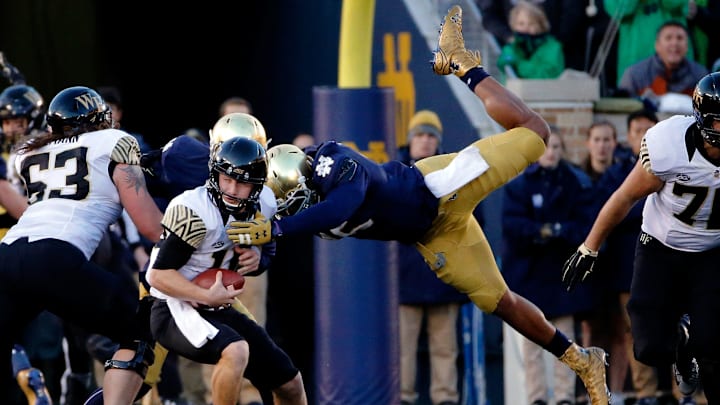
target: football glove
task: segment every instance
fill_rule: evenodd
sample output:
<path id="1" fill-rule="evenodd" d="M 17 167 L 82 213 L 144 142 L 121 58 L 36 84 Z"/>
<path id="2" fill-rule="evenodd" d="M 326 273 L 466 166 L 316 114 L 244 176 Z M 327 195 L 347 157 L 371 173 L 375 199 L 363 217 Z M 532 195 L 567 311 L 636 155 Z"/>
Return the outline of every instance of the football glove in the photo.
<path id="1" fill-rule="evenodd" d="M 583 243 L 571 257 L 564 263 L 562 277 L 562 281 L 567 290 L 568 291 L 572 291 L 577 284 L 584 281 L 592 273 L 595 262 L 597 260 L 598 252 L 590 249 Z"/>
<path id="2" fill-rule="evenodd" d="M 263 245 L 272 241 L 275 237 L 279 235 L 279 227 L 275 221 L 265 218 L 259 211 L 254 219 L 249 221 L 231 221 L 226 232 L 230 240 L 234 243 L 241 245 L 252 245 L 256 246 Z"/>

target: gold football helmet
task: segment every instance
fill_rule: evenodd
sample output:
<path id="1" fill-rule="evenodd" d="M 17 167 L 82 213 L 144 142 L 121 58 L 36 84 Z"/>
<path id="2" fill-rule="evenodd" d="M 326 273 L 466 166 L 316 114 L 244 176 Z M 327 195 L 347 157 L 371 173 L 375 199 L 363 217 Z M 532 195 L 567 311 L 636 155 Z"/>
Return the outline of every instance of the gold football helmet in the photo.
<path id="1" fill-rule="evenodd" d="M 309 184 L 312 176 L 312 159 L 299 148 L 291 144 L 283 144 L 272 147 L 267 151 L 268 161 L 268 174 L 266 184 L 273 192 L 277 200 L 278 209 L 276 214 L 281 217 L 293 215 L 318 202 L 319 198 L 316 192 L 310 188 Z"/>
<path id="2" fill-rule="evenodd" d="M 210 131 L 210 140 L 211 150 L 215 146 L 235 137 L 243 137 L 252 139 L 258 142 L 266 149 L 268 142 L 265 130 L 263 126 L 257 118 L 249 114 L 241 113 L 230 113 L 220 118 Z"/>

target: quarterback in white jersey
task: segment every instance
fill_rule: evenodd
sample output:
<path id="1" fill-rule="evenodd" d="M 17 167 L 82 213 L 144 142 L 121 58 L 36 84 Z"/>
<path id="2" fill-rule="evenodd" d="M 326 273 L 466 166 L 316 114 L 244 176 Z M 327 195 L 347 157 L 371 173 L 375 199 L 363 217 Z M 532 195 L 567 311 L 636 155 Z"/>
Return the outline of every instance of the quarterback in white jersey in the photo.
<path id="1" fill-rule="evenodd" d="M 285 352 L 273 342 L 262 326 L 258 325 L 247 313 L 229 309 L 242 290 L 234 290 L 232 286 L 224 287 L 219 277 L 211 288 L 203 288 L 191 282 L 200 273 L 210 268 L 223 268 L 235 270 L 243 274 L 252 274 L 264 271 L 270 263 L 261 259 L 272 257 L 260 254 L 260 249 L 274 248 L 274 243 L 259 247 L 233 245 L 225 231 L 226 225 L 235 220 L 248 220 L 265 215 L 273 216 L 275 206 L 266 207 L 262 213 L 260 197 L 267 174 L 267 165 L 264 148 L 257 141 L 247 138 L 238 137 L 225 141 L 212 151 L 210 157 L 210 175 L 207 184 L 178 195 L 169 203 L 162 221 L 165 233 L 153 249 L 146 278 L 151 287 L 150 294 L 157 298 L 151 310 L 151 330 L 156 341 L 164 347 L 194 361 L 214 365 L 211 390 L 213 403 L 233 405 L 238 402 L 243 375 L 258 389 L 273 392 L 281 404 L 307 404 L 301 375 Z"/>
<path id="2" fill-rule="evenodd" d="M 720 404 L 720 328 L 717 321 L 720 316 L 720 274 L 717 267 L 720 262 L 720 107 L 720 73 L 710 73 L 697 83 L 693 96 L 693 116 L 674 116 L 655 125 L 644 136 L 638 164 L 603 207 L 585 241 L 565 264 L 563 271 L 563 281 L 569 290 L 592 274 L 594 263 L 608 235 L 627 214 L 636 202 L 647 196 L 643 212 L 642 229 L 636 247 L 633 278 L 628 306 L 634 343 L 634 355 L 640 362 L 655 366 L 666 366 L 674 363 L 678 385 L 683 396 L 691 396 L 701 375 L 708 404 Z M 688 313 L 690 321 L 679 321 Z"/>
<path id="3" fill-rule="evenodd" d="M 161 222 L 162 215 L 147 191 L 139 164 L 140 152 L 136 141 L 127 133 L 114 129 L 110 109 L 95 91 L 87 87 L 78 86 L 65 89 L 55 96 L 49 106 L 47 120 L 53 132 L 29 138 L 19 149 L 16 166 L 26 188 L 30 206 L 4 237 L 0 246 L 0 304 L 4 309 L 0 313 L 0 369 L 10 371 L 10 349 L 25 325 L 44 309 L 91 332 L 106 335 L 120 344 L 120 348 L 107 363 L 103 386 L 105 403 L 129 404 L 133 401 L 152 358 L 149 342 L 152 336 L 137 325 L 138 289 L 136 284 L 89 261 L 108 226 L 117 220 L 124 207 L 143 235 L 151 240 L 158 240 L 162 231 Z M 5 392 L 4 385 L 11 376 L 3 374 L 0 383 L 0 392 Z"/>

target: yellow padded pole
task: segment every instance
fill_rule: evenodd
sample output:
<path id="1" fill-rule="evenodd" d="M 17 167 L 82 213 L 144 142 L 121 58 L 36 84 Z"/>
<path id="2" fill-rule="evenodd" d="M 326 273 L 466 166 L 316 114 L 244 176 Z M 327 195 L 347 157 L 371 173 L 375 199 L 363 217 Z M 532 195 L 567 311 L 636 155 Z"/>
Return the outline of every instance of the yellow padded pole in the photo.
<path id="1" fill-rule="evenodd" d="M 375 5 L 375 0 L 344 0 L 342 6 L 338 70 L 338 88 L 367 88 L 371 86 L 371 72 L 373 29 Z"/>

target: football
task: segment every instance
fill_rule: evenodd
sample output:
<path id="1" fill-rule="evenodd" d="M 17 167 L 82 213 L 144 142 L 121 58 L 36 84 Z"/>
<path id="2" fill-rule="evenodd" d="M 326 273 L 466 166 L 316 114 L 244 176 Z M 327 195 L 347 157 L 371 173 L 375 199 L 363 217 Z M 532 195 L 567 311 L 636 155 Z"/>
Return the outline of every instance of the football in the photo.
<path id="1" fill-rule="evenodd" d="M 219 268 L 210 268 L 199 274 L 194 279 L 190 280 L 195 284 L 206 289 L 211 287 L 215 283 L 216 273 L 219 271 L 223 273 L 222 279 L 223 283 L 226 287 L 232 285 L 234 286 L 235 290 L 241 289 L 244 285 L 244 276 L 232 270 Z"/>

